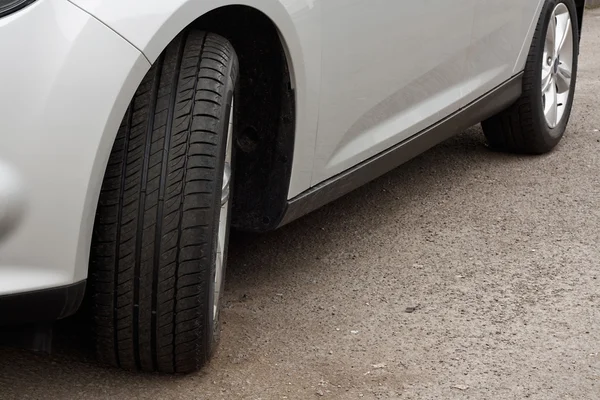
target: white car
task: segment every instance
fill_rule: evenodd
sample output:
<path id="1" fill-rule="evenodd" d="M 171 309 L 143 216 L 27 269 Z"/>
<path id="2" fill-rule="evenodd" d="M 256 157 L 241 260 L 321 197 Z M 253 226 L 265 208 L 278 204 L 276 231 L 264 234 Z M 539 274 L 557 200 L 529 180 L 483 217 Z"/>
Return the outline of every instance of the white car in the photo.
<path id="1" fill-rule="evenodd" d="M 93 306 L 98 359 L 130 370 L 181 372 L 197 370 L 208 360 L 218 340 L 229 227 L 257 233 L 275 229 L 337 198 L 401 164 L 473 124 L 481 122 L 490 147 L 503 151 L 538 154 L 552 150 L 564 135 L 573 102 L 584 0 L 0 0 L 0 323 L 5 324 L 54 321 L 77 311 L 86 292 Z"/>

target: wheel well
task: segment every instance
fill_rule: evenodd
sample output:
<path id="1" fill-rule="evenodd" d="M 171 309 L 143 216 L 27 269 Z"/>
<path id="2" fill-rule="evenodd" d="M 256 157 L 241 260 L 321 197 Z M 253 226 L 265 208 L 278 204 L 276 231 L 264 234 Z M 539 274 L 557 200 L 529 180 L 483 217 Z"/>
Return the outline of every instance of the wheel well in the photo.
<path id="1" fill-rule="evenodd" d="M 286 207 L 292 165 L 295 129 L 295 99 L 285 51 L 278 30 L 272 21 L 258 10 L 245 6 L 227 6 L 212 11 L 195 21 L 191 26 L 216 33 L 228 39 L 232 44 L 238 56 L 240 71 L 235 100 L 235 139 L 236 146 L 232 226 L 241 230 L 259 232 L 274 229 L 282 217 Z"/>

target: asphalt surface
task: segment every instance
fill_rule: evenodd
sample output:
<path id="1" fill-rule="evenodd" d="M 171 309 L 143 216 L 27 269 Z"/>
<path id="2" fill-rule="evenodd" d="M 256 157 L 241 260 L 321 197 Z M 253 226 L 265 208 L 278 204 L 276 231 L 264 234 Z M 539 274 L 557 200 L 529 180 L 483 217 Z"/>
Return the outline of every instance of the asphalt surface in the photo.
<path id="1" fill-rule="evenodd" d="M 71 319 L 58 325 L 56 353 L 51 358 L 12 348 L 0 348 L 0 399 L 360 399 L 600 399 L 600 10 L 587 12 L 574 110 L 566 137 L 557 150 L 543 157 L 525 157 L 489 152 L 477 126 L 342 199 L 281 230 L 265 236 L 235 236 L 232 240 L 222 343 L 212 363 L 199 374 L 174 377 L 128 373 L 95 364 L 84 327 Z"/>

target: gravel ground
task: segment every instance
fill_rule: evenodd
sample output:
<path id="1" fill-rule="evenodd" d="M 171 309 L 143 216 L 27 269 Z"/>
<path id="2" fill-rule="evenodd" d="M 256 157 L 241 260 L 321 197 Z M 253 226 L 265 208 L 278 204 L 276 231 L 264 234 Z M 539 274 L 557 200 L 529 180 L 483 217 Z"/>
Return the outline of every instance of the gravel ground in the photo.
<path id="1" fill-rule="evenodd" d="M 589 11 L 585 21 L 577 96 L 567 136 L 555 153 L 541 157 L 520 157 L 489 152 L 477 126 L 348 196 L 279 231 L 265 236 L 235 236 L 233 240 L 221 346 L 212 363 L 198 375 L 174 377 L 130 374 L 96 365 L 82 327 L 72 320 L 59 324 L 56 353 L 50 358 L 11 348 L 0 348 L 0 399 L 314 399 L 596 399 L 600 397 L 600 165 L 600 10 Z"/>

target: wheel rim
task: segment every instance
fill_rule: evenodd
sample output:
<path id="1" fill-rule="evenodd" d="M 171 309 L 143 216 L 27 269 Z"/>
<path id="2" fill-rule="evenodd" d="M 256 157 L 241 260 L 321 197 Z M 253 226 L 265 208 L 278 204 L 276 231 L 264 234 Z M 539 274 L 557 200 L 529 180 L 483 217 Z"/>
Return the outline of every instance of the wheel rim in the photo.
<path id="1" fill-rule="evenodd" d="M 232 149 L 233 116 L 234 104 L 232 99 L 229 116 L 229 123 L 227 131 L 226 145 L 221 197 L 221 205 L 218 223 L 217 250 L 215 263 L 214 296 L 213 321 L 218 320 L 219 314 L 219 307 L 224 275 L 226 250 L 228 217 L 229 211 L 231 176 Z"/>
<path id="2" fill-rule="evenodd" d="M 560 3 L 554 9 L 548 26 L 542 62 L 542 103 L 547 124 L 551 128 L 555 128 L 563 118 L 569 98 L 571 86 L 571 76 L 573 64 L 573 30 L 569 11 L 564 3 Z"/>

